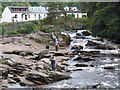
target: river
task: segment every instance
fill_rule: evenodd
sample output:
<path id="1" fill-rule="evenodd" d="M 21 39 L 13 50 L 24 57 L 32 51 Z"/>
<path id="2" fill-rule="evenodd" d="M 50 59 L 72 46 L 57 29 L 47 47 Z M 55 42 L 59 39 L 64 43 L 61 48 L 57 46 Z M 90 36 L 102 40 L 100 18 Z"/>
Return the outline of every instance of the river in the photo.
<path id="1" fill-rule="evenodd" d="M 67 50 L 71 51 L 71 47 L 74 45 L 79 45 L 83 46 L 83 51 L 100 51 L 100 56 L 96 57 L 93 57 L 97 60 L 96 61 L 82 62 L 73 60 L 74 58 L 78 56 L 79 55 L 75 55 L 71 60 L 66 61 L 67 64 L 69 64 L 69 66 L 66 66 L 65 69 L 70 70 L 77 69 L 81 69 L 83 70 L 74 71 L 70 72 L 71 79 L 63 80 L 50 84 L 46 85 L 40 86 L 40 88 L 73 88 L 118 88 L 119 86 L 119 79 L 120 71 L 119 73 L 120 67 L 119 68 L 120 57 L 117 56 L 117 54 L 120 54 L 120 50 L 119 48 L 120 46 L 116 44 L 112 43 L 112 42 L 105 39 L 102 41 L 98 40 L 101 38 L 99 37 L 92 37 L 91 35 L 89 36 L 85 36 L 84 35 L 85 39 L 78 39 L 74 38 L 76 35 L 76 33 L 80 33 L 83 37 L 82 32 L 87 30 L 77 30 L 77 32 L 73 32 L 63 33 L 64 34 L 69 34 L 72 40 L 71 43 L 66 49 Z M 84 46 L 87 44 L 88 40 L 91 41 L 98 43 L 105 44 L 115 48 L 116 49 L 110 50 L 94 49 L 94 47 L 90 46 Z M 75 64 L 87 64 L 88 66 L 89 67 L 76 67 Z M 104 69 L 105 66 L 115 66 L 115 69 Z M 17 85 L 12 87 L 16 88 L 22 88 L 21 86 Z M 93 63 L 96 65 L 93 67 L 89 66 L 92 64 Z M 11 86 L 10 88 L 12 88 Z"/>
<path id="2" fill-rule="evenodd" d="M 70 37 L 71 37 L 72 41 L 70 45 L 66 50 L 70 50 L 72 45 L 79 45 L 83 46 L 83 50 L 86 51 L 92 51 L 99 50 L 102 55 L 102 57 L 95 57 L 95 58 L 99 64 L 98 65 L 94 67 L 90 67 L 89 65 L 95 61 L 85 62 L 81 62 L 72 60 L 77 56 L 77 55 L 70 60 L 65 62 L 71 65 L 65 67 L 66 69 L 71 70 L 76 68 L 80 68 L 83 70 L 77 71 L 72 71 L 70 74 L 70 75 L 72 78 L 67 80 L 63 80 L 52 84 L 42 86 L 42 88 L 93 88 L 93 86 L 96 86 L 98 88 L 118 88 L 119 84 L 119 81 L 118 76 L 120 75 L 119 71 L 120 69 L 118 63 L 120 61 L 120 57 L 114 56 L 114 54 L 117 54 L 119 50 L 119 45 L 112 43 L 112 42 L 105 39 L 102 41 L 98 41 L 99 37 L 92 37 L 91 35 L 89 36 L 84 36 L 87 38 L 83 39 L 77 39 L 73 37 L 76 36 L 76 32 L 72 33 L 69 33 Z M 115 48 L 114 50 L 109 50 L 95 49 L 91 46 L 84 46 L 87 44 L 88 40 L 90 40 L 98 43 L 105 44 L 111 46 Z M 79 67 L 73 66 L 78 63 L 81 63 L 88 64 L 88 67 Z M 107 70 L 103 68 L 105 66 L 116 66 L 115 70 Z M 87 31 L 85 30 L 78 30 L 77 33 L 83 34 L 82 33 L 83 31 Z"/>

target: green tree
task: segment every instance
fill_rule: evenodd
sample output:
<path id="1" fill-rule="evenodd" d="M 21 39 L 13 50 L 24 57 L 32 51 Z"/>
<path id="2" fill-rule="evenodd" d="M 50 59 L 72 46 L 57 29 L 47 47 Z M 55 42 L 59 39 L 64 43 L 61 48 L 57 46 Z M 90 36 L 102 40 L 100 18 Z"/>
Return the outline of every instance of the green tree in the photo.
<path id="1" fill-rule="evenodd" d="M 66 13 L 63 7 L 63 4 L 59 2 L 49 2 L 51 3 L 47 3 L 47 5 L 49 8 L 49 10 L 47 11 L 49 11 L 47 19 L 47 23 L 51 24 L 55 23 L 55 20 L 57 17 L 58 19 L 60 15 L 64 13 L 66 16 L 65 12 Z"/>
<path id="2" fill-rule="evenodd" d="M 106 38 L 113 39 L 117 41 L 117 43 L 120 43 L 119 39 L 120 39 L 120 17 L 119 19 L 120 14 L 117 12 L 120 12 L 120 1 L 119 3 L 111 2 L 107 3 L 100 2 L 96 3 L 92 3 L 91 5 L 89 5 L 90 8 L 88 10 L 88 16 L 90 19 L 90 29 L 93 35 L 96 36 L 101 36 Z M 93 8 L 94 7 L 96 8 Z"/>

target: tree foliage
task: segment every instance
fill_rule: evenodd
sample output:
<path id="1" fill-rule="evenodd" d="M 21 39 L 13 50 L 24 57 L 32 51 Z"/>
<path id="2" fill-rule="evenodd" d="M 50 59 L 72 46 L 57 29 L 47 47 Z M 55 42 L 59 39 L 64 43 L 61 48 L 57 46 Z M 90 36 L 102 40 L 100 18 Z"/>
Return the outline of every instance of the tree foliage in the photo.
<path id="1" fill-rule="evenodd" d="M 97 3 L 89 3 L 89 7 L 90 7 L 88 10 L 88 16 L 90 19 L 90 29 L 93 35 L 96 36 L 101 36 L 107 38 L 116 40 L 117 43 L 120 43 L 119 38 L 120 40 L 120 20 L 118 11 L 119 13 L 120 11 L 120 1 L 119 3 L 111 2 L 107 3 L 99 2 Z"/>

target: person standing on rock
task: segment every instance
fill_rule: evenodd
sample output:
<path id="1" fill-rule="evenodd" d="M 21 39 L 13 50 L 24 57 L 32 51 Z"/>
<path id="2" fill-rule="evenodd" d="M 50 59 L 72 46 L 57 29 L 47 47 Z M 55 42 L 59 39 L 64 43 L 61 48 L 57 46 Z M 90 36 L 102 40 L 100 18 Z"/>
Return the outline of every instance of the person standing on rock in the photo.
<path id="1" fill-rule="evenodd" d="M 58 51 L 59 45 L 58 40 L 57 42 L 57 38 L 55 44 L 56 51 Z"/>
<path id="2" fill-rule="evenodd" d="M 56 70 L 55 65 L 55 58 L 52 54 L 50 58 L 51 63 L 51 67 L 54 72 Z"/>

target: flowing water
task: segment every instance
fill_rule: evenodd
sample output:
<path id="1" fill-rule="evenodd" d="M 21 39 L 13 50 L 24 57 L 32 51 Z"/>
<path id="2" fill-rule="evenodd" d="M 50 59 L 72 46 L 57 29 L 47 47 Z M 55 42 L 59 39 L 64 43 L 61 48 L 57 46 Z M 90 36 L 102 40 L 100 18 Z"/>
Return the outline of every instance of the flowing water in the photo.
<path id="1" fill-rule="evenodd" d="M 83 62 L 75 61 L 73 60 L 77 55 L 72 59 L 65 62 L 71 65 L 64 67 L 69 70 L 77 69 L 81 69 L 83 70 L 76 71 L 72 71 L 70 74 L 70 75 L 72 78 L 70 79 L 59 81 L 52 84 L 42 86 L 42 88 L 87 88 L 94 88 L 90 86 L 96 86 L 98 88 L 118 88 L 119 86 L 119 80 L 118 76 L 120 75 L 119 71 L 120 69 L 119 67 L 120 57 L 117 56 L 118 52 L 119 54 L 120 48 L 119 50 L 119 45 L 113 43 L 109 41 L 104 39 L 103 41 L 97 40 L 100 39 L 99 37 L 85 36 L 87 38 L 83 39 L 77 39 L 73 37 L 76 36 L 76 32 L 72 33 L 69 32 L 69 34 L 72 39 L 72 41 L 70 45 L 66 50 L 71 50 L 71 47 L 74 45 L 79 45 L 83 46 L 83 50 L 86 51 L 100 51 L 100 54 L 103 56 L 95 57 L 95 58 L 97 62 L 94 62 L 97 64 L 96 66 L 92 67 L 89 66 L 95 61 Z M 84 46 L 87 44 L 88 40 L 102 44 L 105 44 L 109 46 L 116 48 L 112 50 L 93 49 L 95 48 L 91 46 Z M 83 63 L 88 65 L 88 67 L 77 67 L 74 65 L 78 63 Z M 102 68 L 105 66 L 115 66 L 115 69 L 113 70 L 106 69 Z M 82 32 L 85 31 L 87 30 L 78 30 L 77 33 L 80 33 L 83 37 Z M 62 34 L 66 34 L 68 33 L 64 33 Z"/>

